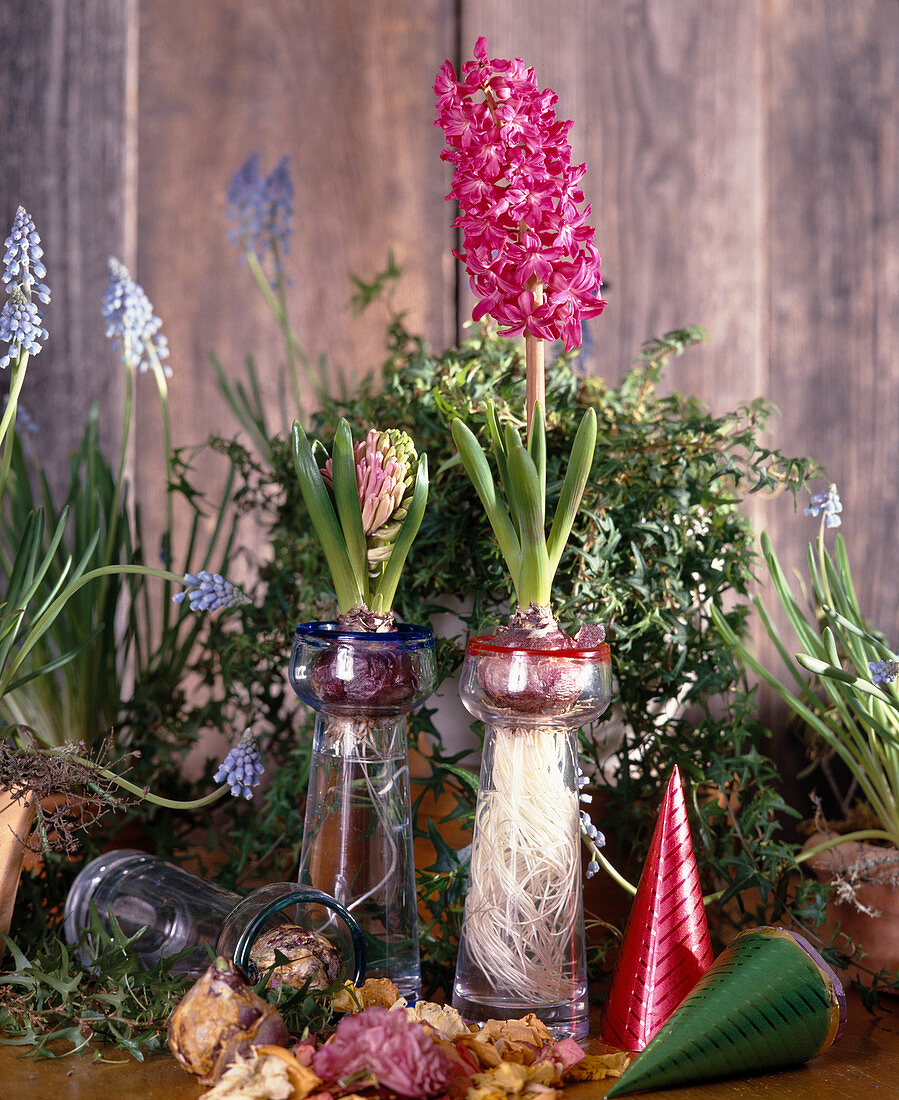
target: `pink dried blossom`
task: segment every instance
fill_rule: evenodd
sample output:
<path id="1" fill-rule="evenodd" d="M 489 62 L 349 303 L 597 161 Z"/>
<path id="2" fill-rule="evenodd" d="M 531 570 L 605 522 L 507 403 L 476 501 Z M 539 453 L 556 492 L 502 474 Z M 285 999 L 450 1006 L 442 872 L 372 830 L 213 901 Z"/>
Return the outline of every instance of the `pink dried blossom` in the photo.
<path id="1" fill-rule="evenodd" d="M 333 1082 L 369 1073 L 380 1086 L 404 1097 L 426 1098 L 437 1096 L 444 1092 L 456 1069 L 442 1049 L 434 1043 L 421 1023 L 409 1020 L 404 1011 L 391 1011 L 378 1005 L 341 1019 L 332 1038 L 314 1054 L 312 1067 L 317 1075 L 327 1082 Z"/>
<path id="2" fill-rule="evenodd" d="M 586 166 L 573 166 L 567 136 L 572 122 L 559 120 L 555 113 L 556 93 L 540 89 L 533 70 L 521 60 L 490 59 L 486 39 L 480 37 L 474 47 L 474 59 L 463 66 L 461 82 L 447 60 L 436 77 L 437 124 L 443 128 L 448 143 L 441 156 L 454 166 L 452 189 L 447 199 L 457 201 L 461 212 L 453 225 L 463 231 L 463 252 L 456 254 L 466 265 L 471 287 L 480 300 L 473 315 L 476 320 L 489 313 L 499 324 L 501 334 L 564 340 L 567 351 L 582 343 L 581 321 L 599 315 L 607 304 L 600 297 L 600 257 L 593 243 L 594 230 L 585 222 L 591 211 L 579 186 Z"/>

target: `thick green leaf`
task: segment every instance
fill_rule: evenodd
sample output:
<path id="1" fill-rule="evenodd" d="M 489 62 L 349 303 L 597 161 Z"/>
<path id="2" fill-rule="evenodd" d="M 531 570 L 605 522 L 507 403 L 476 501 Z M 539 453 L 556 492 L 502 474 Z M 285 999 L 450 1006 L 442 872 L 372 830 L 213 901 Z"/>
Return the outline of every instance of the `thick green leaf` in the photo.
<path id="1" fill-rule="evenodd" d="M 452 435 L 466 471 L 484 508 L 509 572 L 513 585 L 517 592 L 521 565 L 521 547 L 507 507 L 497 494 L 495 483 L 484 453 L 475 436 L 459 418 L 452 421 Z"/>
<path id="2" fill-rule="evenodd" d="M 329 567 L 341 612 L 345 613 L 362 604 L 363 596 L 358 579 L 354 574 L 343 535 L 328 492 L 302 426 L 296 420 L 293 425 L 292 436 L 295 470 L 302 495 Z"/>
<path id="3" fill-rule="evenodd" d="M 550 575 L 554 576 L 571 531 L 573 523 L 578 511 L 593 461 L 597 432 L 596 412 L 591 406 L 582 417 L 572 448 L 562 489 L 547 541 Z"/>
<path id="4" fill-rule="evenodd" d="M 521 571 L 517 590 L 520 604 L 526 608 L 532 602 L 544 607 L 550 604 L 552 575 L 549 568 L 538 470 L 531 457 L 520 444 L 508 453 L 510 483 L 508 495 L 512 506 L 518 517 L 521 542 Z"/>
<path id="5" fill-rule="evenodd" d="M 541 497 L 540 510 L 545 522 L 546 500 L 546 468 L 547 458 L 545 424 L 543 404 L 539 401 L 534 404 L 531 424 L 528 436 L 528 452 L 536 466 Z"/>
<path id="6" fill-rule="evenodd" d="M 347 419 L 341 419 L 335 434 L 332 461 L 332 480 L 335 505 L 351 567 L 359 584 L 364 602 L 368 603 L 368 573 L 367 548 L 357 482 L 351 430 Z"/>
<path id="7" fill-rule="evenodd" d="M 486 423 L 487 431 L 503 490 L 508 486 L 508 475 L 506 453 L 503 437 L 503 433 L 493 404 L 488 402 L 485 408 Z"/>

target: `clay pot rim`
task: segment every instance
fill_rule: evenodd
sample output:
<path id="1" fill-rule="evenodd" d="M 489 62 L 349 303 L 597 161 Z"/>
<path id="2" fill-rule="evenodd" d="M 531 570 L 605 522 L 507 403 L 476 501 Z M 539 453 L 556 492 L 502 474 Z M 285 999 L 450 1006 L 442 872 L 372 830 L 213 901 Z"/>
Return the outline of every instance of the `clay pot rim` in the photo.
<path id="1" fill-rule="evenodd" d="M 803 853 L 827 841 L 834 841 L 833 846 L 805 860 L 805 864 L 817 875 L 856 874 L 860 883 L 879 885 L 890 885 L 884 876 L 899 877 L 899 848 L 888 843 L 880 844 L 864 840 L 841 840 L 838 833 L 817 831 L 803 843 Z M 875 863 L 874 867 L 861 872 L 856 871 L 856 864 L 873 859 Z M 878 853 L 882 854 L 880 872 L 876 867 Z"/>

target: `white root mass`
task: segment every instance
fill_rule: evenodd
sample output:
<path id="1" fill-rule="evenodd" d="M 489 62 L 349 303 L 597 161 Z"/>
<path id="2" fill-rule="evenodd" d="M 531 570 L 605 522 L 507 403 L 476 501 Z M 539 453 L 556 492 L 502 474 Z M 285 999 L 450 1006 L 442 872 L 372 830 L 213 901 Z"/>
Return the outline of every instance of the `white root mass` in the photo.
<path id="1" fill-rule="evenodd" d="M 566 961 L 571 960 L 572 912 L 580 870 L 578 827 L 578 797 L 569 780 L 573 766 L 567 733 L 557 729 L 496 727 L 491 783 L 479 793 L 469 893 L 466 902 L 464 937 L 468 953 L 497 993 L 541 1003 L 562 1001 L 570 995 L 571 974 L 566 972 Z"/>

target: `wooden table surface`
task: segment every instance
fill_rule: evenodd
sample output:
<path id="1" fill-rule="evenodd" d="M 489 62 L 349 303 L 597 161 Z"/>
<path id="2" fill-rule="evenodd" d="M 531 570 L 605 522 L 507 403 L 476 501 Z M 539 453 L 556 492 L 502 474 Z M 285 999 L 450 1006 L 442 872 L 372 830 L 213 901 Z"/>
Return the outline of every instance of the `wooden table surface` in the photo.
<path id="1" fill-rule="evenodd" d="M 787 1071 L 668 1090 L 657 1094 L 665 1100 L 747 1100 L 758 1097 L 782 1100 L 868 1100 L 872 1097 L 899 1097 L 899 999 L 889 999 L 875 1017 L 871 1015 L 850 995 L 847 1029 L 838 1043 L 809 1064 Z M 93 1062 L 90 1056 L 34 1061 L 20 1048 L 0 1045 L 0 1100 L 198 1100 L 205 1091 L 168 1056 L 159 1055 L 141 1064 L 114 1050 L 105 1052 L 105 1061 Z M 565 1090 L 566 1100 L 597 1100 L 605 1095 L 610 1082 L 576 1084 Z M 591 1042 L 589 1049 L 598 1054 L 603 1048 Z"/>

